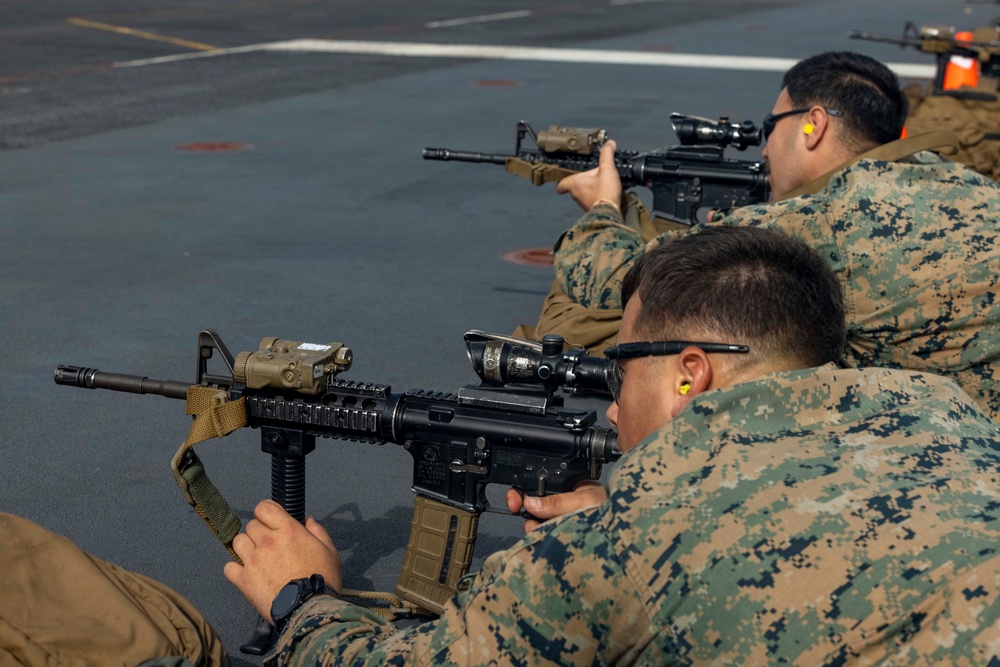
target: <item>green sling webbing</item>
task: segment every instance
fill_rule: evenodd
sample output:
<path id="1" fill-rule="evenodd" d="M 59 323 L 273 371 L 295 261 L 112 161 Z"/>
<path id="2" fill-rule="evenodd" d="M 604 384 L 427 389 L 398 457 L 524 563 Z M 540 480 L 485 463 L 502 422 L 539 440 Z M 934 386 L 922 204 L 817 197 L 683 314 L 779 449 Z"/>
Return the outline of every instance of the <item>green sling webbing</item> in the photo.
<path id="1" fill-rule="evenodd" d="M 230 402 L 226 391 L 195 385 L 188 389 L 186 413 L 195 417 L 187 438 L 172 459 L 171 464 L 174 476 L 186 501 L 191 505 L 236 562 L 242 564 L 232 547 L 232 542 L 242 527 L 241 521 L 217 488 L 208 477 L 204 466 L 193 449 L 194 445 L 207 440 L 227 435 L 248 424 L 244 397 Z M 367 608 L 390 621 L 402 614 L 427 615 L 432 613 L 391 593 L 374 592 L 343 589 L 341 595 L 366 601 Z"/>

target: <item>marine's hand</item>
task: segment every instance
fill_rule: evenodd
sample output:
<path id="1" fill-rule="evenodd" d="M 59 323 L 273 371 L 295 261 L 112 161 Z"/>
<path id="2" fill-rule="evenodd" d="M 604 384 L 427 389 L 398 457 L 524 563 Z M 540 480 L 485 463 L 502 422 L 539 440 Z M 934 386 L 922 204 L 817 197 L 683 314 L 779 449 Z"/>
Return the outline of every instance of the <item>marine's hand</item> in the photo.
<path id="1" fill-rule="evenodd" d="M 541 497 L 529 496 L 524 496 L 516 489 L 509 489 L 505 498 L 509 511 L 514 514 L 518 513 L 523 509 L 538 519 L 544 520 L 561 516 L 573 511 L 597 505 L 607 500 L 607 492 L 603 484 L 594 480 L 587 480 L 577 484 L 573 491 Z M 539 520 L 525 519 L 525 533 L 529 532 L 542 524 Z"/>
<path id="2" fill-rule="evenodd" d="M 248 523 L 245 532 L 237 535 L 233 542 L 233 549 L 242 560 L 243 565 L 233 562 L 227 563 L 223 571 L 227 580 L 238 588 L 261 615 L 270 622 L 270 605 L 280 589 L 291 580 L 308 577 L 315 573 L 321 574 L 329 585 L 337 591 L 341 591 L 341 566 L 340 557 L 327 532 L 319 523 L 309 517 L 304 527 L 274 501 L 266 500 L 258 504 L 254 512 L 255 518 Z"/>
<path id="3" fill-rule="evenodd" d="M 712 209 L 708 211 L 706 218 L 708 223 L 717 223 L 723 220 L 731 213 L 733 209 Z"/>
<path id="4" fill-rule="evenodd" d="M 568 193 L 585 211 L 589 211 L 599 200 L 607 200 L 620 205 L 623 191 L 621 181 L 614 160 L 616 145 L 613 140 L 607 140 L 601 149 L 598 168 L 572 175 L 560 180 L 556 186 L 556 192 L 562 194 Z"/>

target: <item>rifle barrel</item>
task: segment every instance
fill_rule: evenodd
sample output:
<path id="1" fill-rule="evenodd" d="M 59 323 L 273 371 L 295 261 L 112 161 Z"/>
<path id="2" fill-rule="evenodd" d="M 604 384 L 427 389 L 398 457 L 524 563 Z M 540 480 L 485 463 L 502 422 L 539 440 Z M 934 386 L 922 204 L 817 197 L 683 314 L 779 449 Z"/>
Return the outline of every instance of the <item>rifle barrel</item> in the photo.
<path id="1" fill-rule="evenodd" d="M 423 159 L 446 161 L 456 161 L 499 164 L 506 164 L 507 159 L 512 156 L 492 154 L 477 152 L 457 151 L 441 148 L 425 148 L 422 152 Z"/>
<path id="2" fill-rule="evenodd" d="M 887 35 L 852 30 L 848 32 L 848 37 L 850 38 L 889 43 L 896 44 L 902 46 L 914 46 L 919 47 L 922 41 L 906 38 L 901 38 Z"/>
<path id="3" fill-rule="evenodd" d="M 167 380 L 157 380 L 146 377 L 115 373 L 102 372 L 96 369 L 64 365 L 59 365 L 55 371 L 54 378 L 56 384 L 94 389 L 105 389 L 130 393 L 145 394 L 154 394 L 177 399 L 186 399 L 190 383 Z"/>

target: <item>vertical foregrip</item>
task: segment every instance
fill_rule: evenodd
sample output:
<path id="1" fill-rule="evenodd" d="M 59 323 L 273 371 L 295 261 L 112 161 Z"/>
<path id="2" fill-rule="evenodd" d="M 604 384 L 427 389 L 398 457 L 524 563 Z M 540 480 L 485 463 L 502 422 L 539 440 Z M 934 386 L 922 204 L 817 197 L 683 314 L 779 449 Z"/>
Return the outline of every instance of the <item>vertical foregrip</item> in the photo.
<path id="1" fill-rule="evenodd" d="M 458 581 L 468 573 L 477 535 L 479 513 L 455 507 L 418 495 L 415 500 L 410 533 L 403 565 L 395 593 L 408 601 L 440 615 L 446 601 L 456 593 Z"/>
<path id="2" fill-rule="evenodd" d="M 280 504 L 290 515 L 301 523 L 305 522 L 305 456 L 285 456 L 271 455 L 271 486 L 272 500 Z"/>

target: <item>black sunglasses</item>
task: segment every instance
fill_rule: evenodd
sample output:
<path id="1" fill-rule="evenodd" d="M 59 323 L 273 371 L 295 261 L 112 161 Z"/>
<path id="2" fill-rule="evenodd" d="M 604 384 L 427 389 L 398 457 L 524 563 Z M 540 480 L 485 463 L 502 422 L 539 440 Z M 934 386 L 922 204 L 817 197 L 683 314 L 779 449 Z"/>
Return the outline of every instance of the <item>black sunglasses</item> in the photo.
<path id="1" fill-rule="evenodd" d="M 777 122 L 783 118 L 808 112 L 811 108 L 795 109 L 777 114 L 769 113 L 765 116 L 762 122 L 761 127 L 764 139 L 767 140 L 773 131 Z M 824 109 L 826 113 L 832 116 L 838 117 L 843 115 L 841 111 L 830 109 Z"/>
<path id="2" fill-rule="evenodd" d="M 653 342 L 638 342 L 621 344 L 604 350 L 605 357 L 613 362 L 608 365 L 606 378 L 608 387 L 616 403 L 619 399 L 623 380 L 623 373 L 618 360 L 654 356 L 661 356 L 678 354 L 688 347 L 697 347 L 708 353 L 748 353 L 750 348 L 746 345 L 679 341 L 657 341 Z"/>

